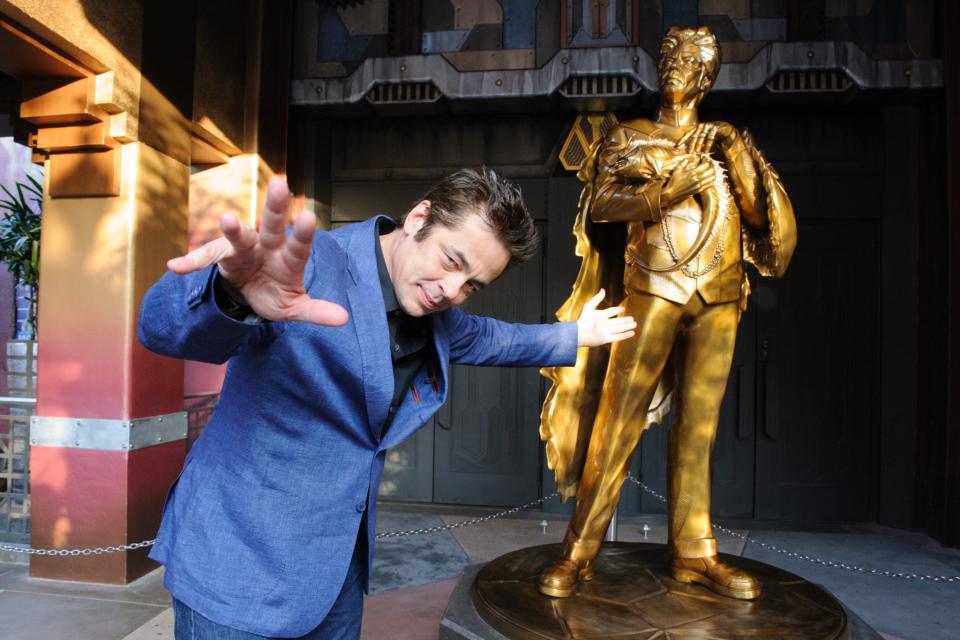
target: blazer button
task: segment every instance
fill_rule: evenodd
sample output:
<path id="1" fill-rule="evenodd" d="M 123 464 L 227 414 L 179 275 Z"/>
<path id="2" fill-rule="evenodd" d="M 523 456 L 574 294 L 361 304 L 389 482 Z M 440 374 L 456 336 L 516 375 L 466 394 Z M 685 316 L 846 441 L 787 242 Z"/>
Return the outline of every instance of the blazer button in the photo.
<path id="1" fill-rule="evenodd" d="M 366 507 L 366 503 L 363 501 L 358 501 L 355 506 L 357 512 L 362 512 L 364 511 Z"/>

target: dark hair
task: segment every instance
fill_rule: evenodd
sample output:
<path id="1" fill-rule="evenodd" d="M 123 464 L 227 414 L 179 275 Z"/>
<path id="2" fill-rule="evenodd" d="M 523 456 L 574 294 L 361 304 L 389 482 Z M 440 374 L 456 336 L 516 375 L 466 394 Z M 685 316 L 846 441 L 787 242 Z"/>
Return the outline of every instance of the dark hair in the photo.
<path id="1" fill-rule="evenodd" d="M 448 175 L 435 185 L 418 201 L 427 200 L 430 204 L 426 222 L 414 238 L 419 241 L 428 236 L 432 227 L 437 224 L 453 229 L 458 229 L 469 215 L 478 214 L 492 229 L 511 254 L 510 264 L 522 263 L 536 254 L 539 240 L 532 217 L 525 205 L 519 188 L 490 169 L 481 166 L 479 169 L 462 169 Z"/>

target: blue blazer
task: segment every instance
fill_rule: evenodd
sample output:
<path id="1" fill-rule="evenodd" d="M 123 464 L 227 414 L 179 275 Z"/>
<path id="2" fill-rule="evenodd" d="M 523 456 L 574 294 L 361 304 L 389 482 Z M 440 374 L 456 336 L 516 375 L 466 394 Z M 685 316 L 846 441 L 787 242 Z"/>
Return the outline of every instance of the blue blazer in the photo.
<path id="1" fill-rule="evenodd" d="M 172 357 L 218 363 L 230 360 L 216 413 L 188 455 L 181 476 L 170 491 L 152 557 L 166 566 L 165 584 L 175 597 L 215 622 L 265 636 L 300 636 L 322 622 L 340 591 L 359 533 L 368 536 L 368 573 L 374 550 L 376 496 L 387 448 L 398 445 L 428 420 L 446 399 L 449 363 L 501 366 L 564 366 L 576 362 L 576 323 L 541 325 L 511 324 L 450 309 L 432 316 L 437 366 L 425 366 L 415 375 L 415 391 L 407 394 L 385 435 L 382 431 L 394 389 L 387 322 L 374 251 L 376 217 L 365 222 L 316 235 L 303 280 L 309 296 L 334 301 L 349 310 L 349 323 L 340 327 L 322 327 L 300 322 L 241 323 L 222 315 L 212 296 L 216 267 L 185 276 L 167 273 L 147 292 L 140 311 L 139 338 L 148 349 Z M 369 508 L 365 532 L 358 531 L 364 511 Z"/>

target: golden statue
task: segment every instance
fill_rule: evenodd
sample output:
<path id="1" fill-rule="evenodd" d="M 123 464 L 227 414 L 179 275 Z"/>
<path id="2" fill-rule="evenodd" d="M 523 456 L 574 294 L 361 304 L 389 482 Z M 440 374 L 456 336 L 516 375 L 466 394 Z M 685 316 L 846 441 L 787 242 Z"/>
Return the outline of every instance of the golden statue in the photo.
<path id="1" fill-rule="evenodd" d="M 568 525 L 560 557 L 539 575 L 539 591 L 558 598 L 573 594 L 579 581 L 588 581 L 642 432 L 674 409 L 674 420 L 669 432 L 669 546 L 674 580 L 700 584 L 722 595 L 742 599 L 755 599 L 762 589 L 754 576 L 719 560 L 710 520 L 711 455 L 734 349 L 737 326 L 750 289 L 742 262 L 752 263 L 762 275 L 780 277 L 785 272 L 797 241 L 793 210 L 779 177 L 755 147 L 749 135 L 724 122 L 699 123 L 696 109 L 715 81 L 720 64 L 717 40 L 707 28 L 671 28 L 662 41 L 658 69 L 661 104 L 653 119 L 634 119 L 614 126 L 593 145 L 577 176 L 584 184 L 574 231 L 582 264 L 571 296 L 557 313 L 559 320 L 575 319 L 595 291 L 606 288 L 608 301 L 620 303 L 639 323 L 634 337 L 603 349 L 581 349 L 575 367 L 543 370 L 553 383 L 542 411 L 541 434 L 562 497 L 576 496 L 576 508 Z"/>

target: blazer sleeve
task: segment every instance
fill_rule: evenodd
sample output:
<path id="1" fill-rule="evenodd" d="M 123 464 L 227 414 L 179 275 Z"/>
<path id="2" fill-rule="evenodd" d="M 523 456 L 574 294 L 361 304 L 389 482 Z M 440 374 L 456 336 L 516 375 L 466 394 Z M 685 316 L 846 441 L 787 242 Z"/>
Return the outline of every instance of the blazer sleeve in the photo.
<path id="1" fill-rule="evenodd" d="M 217 267 L 214 265 L 206 269 L 183 276 L 168 272 L 148 290 L 141 304 L 138 325 L 138 338 L 147 349 L 162 355 L 178 358 L 219 364 L 243 351 L 264 341 L 274 330 L 272 323 L 267 322 L 251 323 L 234 320 L 223 314 L 214 298 L 214 280 L 219 277 Z"/>
<path id="2" fill-rule="evenodd" d="M 488 366 L 569 366 L 575 364 L 577 352 L 577 326 L 575 322 L 564 322 L 549 324 L 533 324 L 511 323 L 465 313 L 462 309 L 455 307 L 444 312 L 444 319 L 449 337 L 451 361 L 455 363 Z"/>

